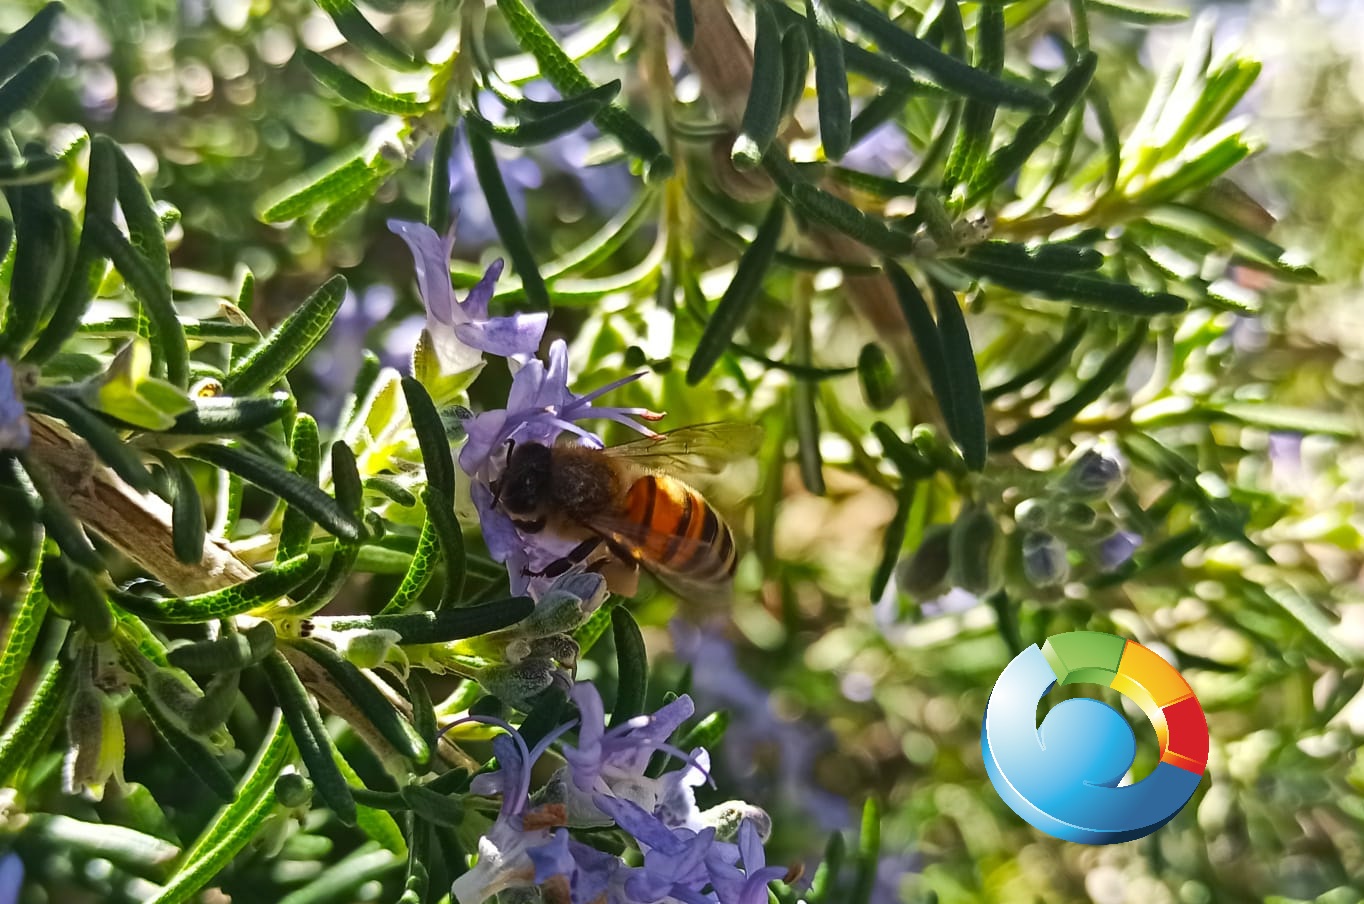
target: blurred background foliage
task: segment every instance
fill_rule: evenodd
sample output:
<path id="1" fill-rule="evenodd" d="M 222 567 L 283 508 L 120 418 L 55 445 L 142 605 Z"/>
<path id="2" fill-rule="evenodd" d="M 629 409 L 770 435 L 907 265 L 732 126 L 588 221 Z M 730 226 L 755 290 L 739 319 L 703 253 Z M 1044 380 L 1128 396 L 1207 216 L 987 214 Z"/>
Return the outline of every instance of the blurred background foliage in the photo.
<path id="1" fill-rule="evenodd" d="M 555 304 L 549 335 L 569 338 L 581 387 L 645 366 L 653 372 L 616 399 L 670 413 L 664 427 L 715 420 L 762 421 L 769 435 L 758 461 L 717 491 L 749 538 L 732 625 L 696 627 L 658 593 L 634 607 L 654 656 L 655 688 L 673 686 L 687 668 L 699 711 L 732 713 L 716 778 L 774 814 L 768 862 L 816 862 L 832 829 L 855 839 L 862 800 L 879 800 L 882 823 L 875 901 L 1123 902 L 1356 901 L 1364 897 L 1364 767 L 1359 762 L 1364 605 L 1360 601 L 1361 399 L 1364 163 L 1364 6 L 1350 0 L 1209 5 L 1198 20 L 1117 5 L 1024 0 L 1007 5 L 891 4 L 900 23 L 961 55 L 984 9 L 1001 10 L 1008 29 L 1007 71 L 1055 83 L 1075 61 L 1076 11 L 1084 9 L 1101 92 L 985 203 L 947 205 L 952 216 L 983 210 L 1000 240 L 1059 240 L 1104 251 L 1106 276 L 1181 296 L 1189 311 L 1150 320 L 1049 302 L 987 269 L 923 271 L 962 291 L 987 411 L 992 456 L 977 475 L 956 452 L 903 327 L 888 329 L 874 303 L 849 304 L 855 274 L 784 259 L 755 301 L 744 332 L 704 381 L 685 378 L 703 329 L 692 313 L 719 297 L 762 218 L 772 185 L 729 164 L 733 119 L 714 112 L 745 100 L 705 91 L 677 45 L 660 41 L 663 16 L 652 4 L 592 3 L 581 24 L 553 28 L 596 84 L 622 78 L 621 100 L 663 137 L 677 175 L 648 174 L 590 126 L 536 147 L 495 146 L 503 181 L 542 271 L 624 217 L 638 218 L 588 266 L 548 282 Z M 423 321 L 407 249 L 383 226 L 387 218 L 421 219 L 445 114 L 434 87 L 473 84 L 471 60 L 405 72 L 348 43 L 319 3 L 218 0 L 71 2 L 52 33 L 59 75 L 39 101 L 8 124 L 15 135 L 63 148 L 81 127 L 119 141 L 157 199 L 180 211 L 169 231 L 177 297 L 190 309 L 234 296 L 243 264 L 255 274 L 254 322 L 269 328 L 339 270 L 350 284 L 330 332 L 289 381 L 299 407 L 332 429 L 368 350 L 404 372 Z M 1207 709 L 1213 743 L 1209 782 L 1172 824 L 1141 842 L 1091 849 L 1040 836 L 1007 810 L 985 780 L 978 724 L 993 680 L 1019 647 L 1077 628 L 1126 633 L 1172 657 Z M 841 163 L 848 200 L 926 233 L 914 189 L 944 182 L 931 149 L 949 108 L 933 90 L 894 91 L 856 72 L 849 81 L 855 115 L 880 100 L 886 122 L 867 121 Z M 477 34 L 500 79 L 535 100 L 553 97 L 495 5 L 375 0 L 364 13 L 386 37 L 436 63 Z M 358 881 L 329 899 L 310 881 L 372 853 L 317 814 L 273 858 L 245 853 L 223 884 L 233 899 L 315 888 L 313 900 L 390 900 L 395 885 Z M 1260 76 L 1188 134 L 1176 109 L 1146 160 L 1130 137 L 1162 75 L 1208 46 L 1214 79 Z M 504 248 L 462 132 L 452 137 L 451 208 L 458 211 L 455 285 L 469 285 Z M 189 823 L 208 817 L 144 728 L 129 727 L 126 772 Z M 53 854 L 26 902 L 108 892 L 108 860 Z M 1162 196 L 1156 174 L 1182 173 L 1180 152 L 1230 116 L 1248 119 L 1200 148 L 1258 151 L 1215 184 L 1197 172 Z M 783 136 L 798 163 L 824 160 L 813 75 Z M 395 117 L 341 102 L 331 64 L 393 98 L 419 97 Z M 969 565 L 947 526 L 973 517 L 1004 533 L 994 559 Z M 353 194 L 300 202 L 298 191 L 352 158 L 368 162 Z M 90 817 L 92 805 L 62 798 L 52 762 L 46 781 L 29 777 L 30 809 Z M 398 580 L 383 574 L 350 581 L 336 611 L 374 611 Z M 1124 469 L 1093 493 L 1065 483 L 1093 447 Z M 507 384 L 491 367 L 467 400 L 473 409 L 501 406 Z M 16 31 L 40 5 L 13 1 L 0 10 L 0 34 Z M 1153 758 L 1154 735 L 1134 710 L 1139 775 Z M 5 599 L 23 590 L 22 561 L 6 559 Z M 249 503 L 236 537 L 248 538 L 270 509 Z M 1000 109 L 996 122 L 1016 130 L 1028 111 Z M 828 260 L 829 247 L 792 244 L 792 253 Z M 731 4 L 749 36 L 754 8 Z M 1090 398 L 1083 392 L 1107 366 L 1115 370 Z M 101 805 L 100 820 L 119 822 L 118 802 Z M 1106 119 L 1125 139 L 1120 166 Z M 581 678 L 611 667 L 585 660 Z M 500 105 L 484 90 L 484 115 Z"/>

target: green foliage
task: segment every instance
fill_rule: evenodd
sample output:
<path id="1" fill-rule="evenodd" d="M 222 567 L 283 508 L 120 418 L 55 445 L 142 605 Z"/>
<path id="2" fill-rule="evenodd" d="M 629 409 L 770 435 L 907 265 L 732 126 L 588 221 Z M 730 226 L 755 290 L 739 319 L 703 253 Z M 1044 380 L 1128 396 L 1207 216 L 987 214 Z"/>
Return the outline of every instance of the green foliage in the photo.
<path id="1" fill-rule="evenodd" d="M 1261 63 L 1214 47 L 1213 20 L 1203 18 L 1153 78 L 1140 68 L 1136 26 L 1175 22 L 1181 13 L 1102 0 L 973 4 L 850 0 L 617 3 L 546 0 L 424 5 L 319 1 L 212 7 L 198 23 L 134 2 L 115 11 L 30 4 L 5 13 L 0 68 L 0 355 L 14 392 L 0 397 L 0 701 L 9 707 L 0 740 L 0 839 L 51 899 L 191 901 L 208 889 L 239 899 L 445 901 L 496 815 L 472 776 L 493 772 L 489 724 L 513 724 L 530 747 L 579 716 L 564 691 L 575 680 L 602 684 L 614 729 L 695 688 L 698 711 L 648 769 L 654 778 L 704 746 L 718 788 L 695 791 L 718 825 L 735 768 L 720 752 L 727 737 L 771 733 L 772 757 L 796 756 L 789 738 L 829 737 L 818 772 L 770 783 L 771 863 L 822 858 L 808 880 L 772 884 L 775 901 L 1077 901 L 1114 875 L 1173 900 L 1357 900 L 1361 770 L 1341 753 L 1359 747 L 1361 535 L 1354 512 L 1359 454 L 1358 347 L 1338 287 L 1359 274 L 1357 181 L 1301 151 L 1244 163 L 1265 145 L 1243 118 Z M 411 359 L 412 271 L 382 221 L 420 216 L 440 236 L 456 225 L 452 287 L 473 290 L 494 255 L 511 263 L 489 298 L 493 315 L 548 313 L 548 336 L 570 338 L 574 393 L 646 371 L 604 404 L 670 413 L 659 429 L 723 420 L 763 424 L 767 434 L 745 488 L 704 487 L 741 540 L 729 642 L 744 674 L 687 661 L 690 627 L 664 645 L 667 591 L 532 600 L 499 560 L 460 455 L 478 413 L 509 406 L 500 363 L 445 375 L 433 350 L 408 378 L 385 364 Z M 1169 652 L 1204 702 L 1214 743 L 1208 787 L 1161 833 L 1096 863 L 1015 820 L 982 779 L 978 722 L 993 679 L 1019 649 L 1070 629 L 1129 634 Z M 439 263 L 420 278 L 428 334 L 470 314 L 431 310 Z M 1311 115 L 1361 117 L 1344 90 L 1318 91 Z M 1298 207 L 1283 228 L 1236 181 L 1290 201 Z M 573 834 L 614 855 L 634 848 L 620 828 Z M 894 890 L 877 886 L 905 850 L 918 866 Z M 344 40 L 330 47 L 316 36 L 319 10 Z M 837 829 L 836 798 L 863 806 Z M 1321 245 L 1311 265 L 1287 247 Z M 754 705 L 750 676 L 774 696 Z M 690 81 L 674 84 L 679 45 Z"/>

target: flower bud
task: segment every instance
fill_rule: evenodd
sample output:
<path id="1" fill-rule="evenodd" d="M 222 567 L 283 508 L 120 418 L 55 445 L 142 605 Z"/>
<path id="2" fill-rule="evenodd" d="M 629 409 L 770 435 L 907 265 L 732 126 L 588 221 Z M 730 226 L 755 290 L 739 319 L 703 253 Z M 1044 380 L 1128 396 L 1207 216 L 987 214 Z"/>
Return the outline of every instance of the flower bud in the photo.
<path id="1" fill-rule="evenodd" d="M 208 734 L 224 723 L 238 700 L 240 671 L 229 670 L 220 672 L 209 679 L 205 686 L 204 694 L 191 710 L 188 720 L 188 726 L 191 732 L 200 735 Z"/>
<path id="2" fill-rule="evenodd" d="M 609 594 L 606 579 L 600 574 L 584 572 L 567 574 L 557 579 L 542 595 L 530 616 L 512 628 L 511 632 L 524 637 L 542 637 L 569 633 L 585 622 L 601 605 Z"/>
<path id="3" fill-rule="evenodd" d="M 375 668 L 385 663 L 391 650 L 401 641 L 401 635 L 396 631 L 387 629 L 364 630 L 339 632 L 332 637 L 341 656 L 359 668 Z"/>
<path id="4" fill-rule="evenodd" d="M 101 800 L 108 780 L 112 778 L 121 786 L 123 782 L 124 736 L 122 723 L 116 705 L 103 693 L 89 684 L 78 688 L 72 696 L 67 713 L 67 729 L 70 746 L 64 762 L 63 787 L 67 794 L 74 794 L 83 789 L 95 800 Z"/>
<path id="5" fill-rule="evenodd" d="M 741 823 L 746 820 L 752 823 L 763 843 L 770 837 L 772 829 L 772 821 L 770 816 L 765 810 L 741 800 L 730 800 L 701 812 L 698 816 L 704 824 L 715 828 L 717 841 L 733 841 L 737 836 Z"/>
<path id="6" fill-rule="evenodd" d="M 921 544 L 910 557 L 900 562 L 896 570 L 897 583 L 902 591 L 914 597 L 923 598 L 930 596 L 942 584 L 948 573 L 950 561 L 949 541 L 952 528 L 948 525 L 934 525 L 926 528 Z"/>
<path id="7" fill-rule="evenodd" d="M 292 809 L 304 807 L 310 803 L 313 792 L 313 783 L 301 774 L 294 772 L 284 774 L 278 777 L 275 783 L 275 793 L 279 803 L 288 808 Z"/>
<path id="8" fill-rule="evenodd" d="M 623 354 L 623 363 L 626 368 L 632 370 L 636 370 L 644 367 L 647 363 L 647 356 L 643 349 L 637 345 L 633 344 L 628 346 Z"/>
<path id="9" fill-rule="evenodd" d="M 1014 511 L 1014 519 L 1019 527 L 1026 530 L 1040 530 L 1047 526 L 1050 516 L 1046 503 L 1039 499 L 1025 499 L 1017 505 Z"/>
<path id="10" fill-rule="evenodd" d="M 926 457 L 934 461 L 939 451 L 939 441 L 937 432 L 930 424 L 920 424 L 911 429 L 910 442 L 916 448 Z"/>
<path id="11" fill-rule="evenodd" d="M 532 655 L 543 657 L 559 664 L 565 668 L 571 670 L 575 668 L 580 651 L 579 645 L 572 636 L 565 634 L 558 634 L 536 639 L 531 645 Z"/>
<path id="12" fill-rule="evenodd" d="M 1080 499 L 1093 500 L 1109 498 L 1124 482 L 1124 464 L 1114 451 L 1106 447 L 1095 446 L 1084 449 L 1071 458 L 1069 466 L 1056 486 L 1061 492 Z"/>
<path id="13" fill-rule="evenodd" d="M 535 657 L 514 664 L 490 666 L 479 673 L 478 681 L 489 693 L 512 706 L 521 707 L 534 697 L 554 684 L 558 670 L 552 662 L 547 659 Z"/>
<path id="14" fill-rule="evenodd" d="M 888 409 L 896 400 L 898 395 L 894 372 L 883 349 L 877 343 L 867 343 L 859 354 L 857 366 L 859 381 L 863 396 L 870 408 L 878 411 Z"/>
<path id="15" fill-rule="evenodd" d="M 152 699 L 166 715 L 172 718 L 183 728 L 189 730 L 189 721 L 203 697 L 203 693 L 181 669 L 159 667 L 145 676 L 147 690 Z"/>
<path id="16" fill-rule="evenodd" d="M 1067 528 L 1084 532 L 1093 527 L 1097 521 L 1097 514 L 1090 505 L 1079 502 L 1071 502 L 1062 506 L 1060 512 L 1060 519 Z"/>
<path id="17" fill-rule="evenodd" d="M 1069 573 L 1069 564 L 1067 560 L 1065 545 L 1052 535 L 1039 531 L 1033 531 L 1024 535 L 1022 542 L 1022 562 L 1025 578 L 1036 587 L 1048 587 L 1057 585 L 1065 581 Z"/>
<path id="18" fill-rule="evenodd" d="M 1141 545 L 1142 539 L 1138 534 L 1123 530 L 1119 530 L 1100 543 L 1098 554 L 1101 568 L 1105 570 L 1113 570 L 1127 562 Z"/>
<path id="19" fill-rule="evenodd" d="M 952 584 L 974 594 L 980 595 L 989 590 L 993 583 L 992 554 L 998 529 L 993 517 L 985 507 L 977 505 L 963 511 L 951 528 L 949 539 L 949 573 Z"/>

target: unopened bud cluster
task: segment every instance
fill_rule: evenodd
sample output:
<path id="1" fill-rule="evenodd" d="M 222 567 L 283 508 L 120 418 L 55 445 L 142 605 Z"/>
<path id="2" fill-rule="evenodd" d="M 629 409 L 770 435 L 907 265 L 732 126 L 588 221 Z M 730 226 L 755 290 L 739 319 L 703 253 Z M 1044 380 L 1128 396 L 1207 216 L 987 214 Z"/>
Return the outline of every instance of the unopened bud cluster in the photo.
<path id="1" fill-rule="evenodd" d="M 954 588 L 982 597 L 1003 587 L 1013 578 L 1034 589 L 1055 588 L 1071 578 L 1073 567 L 1083 562 L 1106 571 L 1121 566 L 1141 543 L 1139 535 L 1123 530 L 1110 502 L 1125 483 L 1126 467 L 1117 451 L 1101 444 L 1081 448 L 1051 473 L 1035 474 L 1033 482 L 1019 481 L 1029 494 L 1013 506 L 1011 523 L 980 502 L 965 505 L 952 523 L 926 526 L 917 549 L 899 563 L 896 572 L 898 589 L 918 599 L 930 599 Z"/>

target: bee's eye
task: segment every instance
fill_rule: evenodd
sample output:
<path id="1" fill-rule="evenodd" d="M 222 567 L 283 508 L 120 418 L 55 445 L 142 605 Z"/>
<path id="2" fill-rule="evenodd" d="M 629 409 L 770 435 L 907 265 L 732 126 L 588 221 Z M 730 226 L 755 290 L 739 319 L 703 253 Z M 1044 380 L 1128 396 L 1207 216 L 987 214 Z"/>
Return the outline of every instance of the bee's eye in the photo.
<path id="1" fill-rule="evenodd" d="M 540 503 L 544 493 L 544 475 L 531 471 L 523 471 L 503 478 L 502 485 L 498 491 L 503 509 L 512 514 L 528 514 L 533 512 Z"/>

